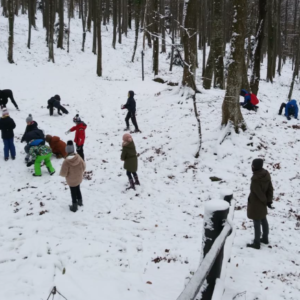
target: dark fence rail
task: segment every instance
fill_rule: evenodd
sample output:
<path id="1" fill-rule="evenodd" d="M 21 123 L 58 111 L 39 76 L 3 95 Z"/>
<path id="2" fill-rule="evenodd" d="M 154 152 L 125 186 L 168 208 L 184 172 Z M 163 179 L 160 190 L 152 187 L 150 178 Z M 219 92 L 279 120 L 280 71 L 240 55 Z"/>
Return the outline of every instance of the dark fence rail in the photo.
<path id="1" fill-rule="evenodd" d="M 180 295 L 176 300 L 220 300 L 224 290 L 224 283 L 226 267 L 230 253 L 233 240 L 233 236 L 226 241 L 231 234 L 234 228 L 232 220 L 233 218 L 235 203 L 232 199 L 232 193 L 228 192 L 222 196 L 223 200 L 213 201 L 208 201 L 205 206 L 204 223 L 204 240 L 203 255 L 204 257 L 199 267 Z M 226 242 L 225 255 L 225 260 L 223 260 L 224 256 L 224 246 Z"/>

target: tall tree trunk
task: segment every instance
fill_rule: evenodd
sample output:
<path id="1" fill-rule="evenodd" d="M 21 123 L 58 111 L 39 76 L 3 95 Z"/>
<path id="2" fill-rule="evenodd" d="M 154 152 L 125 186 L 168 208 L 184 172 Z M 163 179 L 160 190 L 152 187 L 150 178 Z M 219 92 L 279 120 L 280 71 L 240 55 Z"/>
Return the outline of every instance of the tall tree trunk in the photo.
<path id="1" fill-rule="evenodd" d="M 71 1 L 69 0 L 69 4 L 68 15 L 68 29 L 67 44 L 67 53 L 69 53 L 70 39 L 70 28 L 71 12 Z"/>
<path id="2" fill-rule="evenodd" d="M 64 0 L 59 0 L 59 32 L 57 44 L 57 48 L 64 49 L 63 45 L 64 35 Z"/>
<path id="3" fill-rule="evenodd" d="M 232 35 L 230 48 L 231 48 L 230 58 L 230 62 L 228 70 L 228 78 L 225 97 L 223 102 L 222 109 L 222 126 L 227 126 L 228 124 L 233 127 L 236 133 L 239 133 L 240 129 L 246 130 L 246 125 L 240 110 L 239 98 L 242 80 L 242 72 L 243 64 L 245 64 L 244 47 L 244 32 L 246 9 L 246 0 L 233 0 L 233 10 L 234 20 L 232 24 Z"/>
<path id="4" fill-rule="evenodd" d="M 284 43 L 283 60 L 285 64 L 286 59 L 286 55 L 288 47 L 287 43 L 288 27 L 287 29 L 288 25 L 288 8 L 289 0 L 286 0 L 285 13 L 285 20 L 284 37 Z"/>
<path id="5" fill-rule="evenodd" d="M 88 8 L 89 8 L 88 12 L 87 25 L 87 31 L 91 32 L 91 24 L 93 16 L 93 1 L 95 0 L 88 0 L 89 2 Z M 115 1 L 117 0 L 113 0 Z"/>
<path id="6" fill-rule="evenodd" d="M 131 62 L 134 62 L 135 55 L 137 47 L 138 39 L 140 24 L 140 19 L 141 5 L 141 1 L 139 0 L 137 0 L 135 4 L 135 40 L 134 49 Z"/>
<path id="7" fill-rule="evenodd" d="M 30 49 L 31 39 L 31 31 L 32 23 L 32 19 L 34 16 L 32 14 L 32 10 L 33 12 L 31 5 L 32 7 L 33 3 L 34 2 L 30 1 L 28 3 L 28 37 L 27 48 Z"/>
<path id="8" fill-rule="evenodd" d="M 158 75 L 159 67 L 159 30 L 158 28 L 159 24 L 158 11 L 159 13 L 158 6 L 158 0 L 152 0 L 153 5 L 152 10 L 152 17 L 153 27 L 152 25 L 153 32 L 152 30 L 153 36 L 153 69 L 154 75 Z"/>
<path id="9" fill-rule="evenodd" d="M 260 64 L 262 49 L 264 37 L 264 30 L 267 10 L 266 9 L 267 0 L 260 0 L 259 3 L 259 17 L 257 25 L 256 35 L 255 42 L 256 44 L 254 56 L 254 61 L 250 84 L 251 91 L 256 95 L 257 95 L 259 87 L 260 73 Z"/>
<path id="10" fill-rule="evenodd" d="M 207 0 L 202 0 L 202 17 L 201 15 L 202 21 L 202 41 L 203 39 L 202 50 L 203 54 L 202 61 L 202 77 L 204 76 L 205 72 L 206 55 L 206 51 L 207 33 L 207 21 L 206 23 L 207 17 Z"/>
<path id="11" fill-rule="evenodd" d="M 97 49 L 96 51 L 97 45 L 97 1 L 99 0 L 93 0 L 93 31 L 93 40 L 92 53 L 96 55 L 97 53 Z"/>
<path id="12" fill-rule="evenodd" d="M 224 89 L 224 64 L 223 60 L 224 50 L 224 43 L 223 36 L 224 38 L 223 25 L 224 27 L 222 20 L 223 22 L 223 0 L 214 0 L 214 5 L 213 3 L 214 11 L 213 13 L 214 17 L 214 46 L 213 50 L 214 64 L 214 86 L 215 88 Z"/>
<path id="13" fill-rule="evenodd" d="M 118 43 L 121 44 L 122 42 L 122 27 L 121 18 L 122 4 L 122 0 L 118 0 Z"/>
<path id="14" fill-rule="evenodd" d="M 131 26 L 132 22 L 132 7 L 133 5 L 132 0 L 128 0 L 128 28 L 131 29 L 132 29 L 132 24 Z"/>
<path id="15" fill-rule="evenodd" d="M 273 72 L 274 52 L 274 37 L 273 12 L 274 0 L 267 0 L 268 6 L 267 5 L 268 17 L 268 54 L 267 73 L 267 77 L 266 79 L 268 83 L 269 81 L 272 83 L 273 83 Z"/>
<path id="16" fill-rule="evenodd" d="M 195 91 L 197 91 L 196 82 L 196 76 L 197 54 L 197 14 L 195 13 L 197 10 L 197 0 L 189 0 L 188 4 L 187 2 L 186 15 L 184 25 L 185 30 L 183 32 L 183 38 L 182 36 L 184 51 L 184 63 L 182 85 L 184 86 L 191 87 Z"/>
<path id="17" fill-rule="evenodd" d="M 22 9 L 21 7 L 21 12 L 22 14 L 26 14 L 26 7 L 24 6 L 26 6 L 25 2 L 27 1 L 23 0 L 22 1 L 22 6 L 21 4 Z"/>
<path id="18" fill-rule="evenodd" d="M 282 57 L 282 40 L 281 23 L 281 6 L 282 0 L 278 0 L 278 8 L 277 12 L 278 24 L 277 32 L 278 40 L 278 64 L 277 71 L 279 76 L 281 75 L 281 71 Z"/>
<path id="19" fill-rule="evenodd" d="M 97 74 L 99 77 L 102 76 L 102 44 L 101 29 L 101 25 L 102 7 L 102 0 L 97 0 L 97 39 L 98 43 L 97 56 Z"/>
<path id="20" fill-rule="evenodd" d="M 51 62 L 55 63 L 54 56 L 54 32 L 55 14 L 55 0 L 49 0 L 49 41 L 48 45 L 49 49 L 49 57 L 48 61 L 53 61 Z"/>
<path id="21" fill-rule="evenodd" d="M 171 35 L 171 42 L 172 44 L 171 48 L 170 65 L 169 71 L 172 71 L 174 55 L 175 39 L 175 28 L 174 11 L 174 2 L 171 2 L 170 5 L 170 23 L 171 29 L 170 27 Z"/>
<path id="22" fill-rule="evenodd" d="M 161 52 L 164 53 L 166 53 L 166 42 L 165 29 L 166 31 L 165 22 L 165 0 L 160 0 L 160 15 L 161 21 L 160 26 L 161 30 L 162 42 Z"/>
<path id="23" fill-rule="evenodd" d="M 14 13 L 13 0 L 7 0 L 8 18 L 9 25 L 9 29 L 8 48 L 8 59 L 9 63 L 14 63 L 13 57 L 13 53 L 14 35 Z"/>
<path id="24" fill-rule="evenodd" d="M 83 31 L 82 44 L 82 49 L 83 53 L 85 49 L 86 31 L 86 21 L 87 5 L 86 0 L 80 0 L 80 2 L 79 2 L 81 7 L 82 17 L 82 27 Z"/>
<path id="25" fill-rule="evenodd" d="M 113 0 L 113 37 L 112 46 L 115 50 L 116 48 L 117 31 L 117 0 Z"/>

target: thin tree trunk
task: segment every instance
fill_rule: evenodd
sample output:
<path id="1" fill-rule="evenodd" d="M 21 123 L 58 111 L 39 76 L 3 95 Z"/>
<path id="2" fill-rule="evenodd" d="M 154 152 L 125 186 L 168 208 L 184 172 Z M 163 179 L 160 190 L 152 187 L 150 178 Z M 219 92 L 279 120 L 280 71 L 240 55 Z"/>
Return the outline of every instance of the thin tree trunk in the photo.
<path id="1" fill-rule="evenodd" d="M 49 0 L 49 41 L 48 45 L 49 49 L 49 57 L 48 61 L 53 61 L 51 62 L 55 63 L 54 56 L 54 32 L 55 14 L 55 0 Z"/>
<path id="2" fill-rule="evenodd" d="M 122 42 L 122 27 L 121 18 L 122 4 L 122 0 L 118 0 L 118 43 L 121 44 Z"/>
<path id="3" fill-rule="evenodd" d="M 253 67 L 250 84 L 251 91 L 256 95 L 257 95 L 259 87 L 260 73 L 260 65 L 262 49 L 264 37 L 264 28 L 266 17 L 267 10 L 266 9 L 267 0 L 260 0 L 259 5 L 259 17 L 257 26 L 256 37 L 256 44 L 254 56 L 254 62 Z"/>
<path id="4" fill-rule="evenodd" d="M 96 55 L 97 53 L 97 49 L 96 51 L 97 45 L 97 1 L 99 0 L 93 0 L 93 31 L 93 40 L 92 53 Z"/>
<path id="5" fill-rule="evenodd" d="M 152 9 L 153 13 L 152 12 L 153 18 L 152 16 L 153 27 L 152 25 L 153 31 L 152 30 L 153 35 L 153 69 L 154 75 L 158 75 L 159 67 L 159 31 L 158 27 L 159 23 L 158 12 L 159 12 L 158 7 L 158 0 L 153 0 L 153 5 Z"/>
<path id="6" fill-rule="evenodd" d="M 166 53 L 166 44 L 165 27 L 165 0 L 161 0 L 160 3 L 160 9 L 161 21 L 160 26 L 161 30 L 162 42 L 161 52 L 164 53 Z"/>
<path id="7" fill-rule="evenodd" d="M 113 37 L 112 46 L 115 50 L 116 48 L 117 31 L 117 0 L 113 0 Z"/>
<path id="8" fill-rule="evenodd" d="M 274 49 L 274 35 L 273 16 L 273 12 L 274 0 L 267 0 L 268 6 L 267 8 L 268 12 L 268 55 L 267 72 L 267 77 L 266 79 L 268 83 L 269 81 L 272 83 L 273 83 L 273 75 Z"/>
<path id="9" fill-rule="evenodd" d="M 8 59 L 9 63 L 14 63 L 13 57 L 13 53 L 14 35 L 14 13 L 13 0 L 7 0 L 8 17 L 9 27 L 8 47 Z"/>
<path id="10" fill-rule="evenodd" d="M 239 101 L 240 90 L 242 81 L 242 72 L 243 62 L 245 65 L 244 46 L 244 32 L 246 8 L 246 0 L 233 0 L 233 4 L 234 16 L 235 20 L 232 24 L 232 35 L 230 48 L 231 48 L 230 58 L 230 62 L 228 70 L 228 78 L 225 97 L 223 102 L 222 109 L 222 121 L 221 125 L 226 127 L 229 123 L 229 127 L 233 127 L 236 133 L 239 133 L 240 129 L 246 130 L 246 126 L 245 122 L 241 113 Z"/>
<path id="11" fill-rule="evenodd" d="M 186 15 L 184 25 L 185 30 L 183 32 L 183 38 L 182 36 L 184 51 L 184 63 L 182 85 L 184 86 L 191 87 L 195 92 L 197 91 L 196 82 L 195 78 L 196 78 L 197 53 L 197 14 L 195 13 L 197 10 L 197 0 L 189 0 L 186 11 Z"/>
<path id="12" fill-rule="evenodd" d="M 59 32 L 57 44 L 57 48 L 64 49 L 63 47 L 64 33 L 64 0 L 59 0 Z"/>
<path id="13" fill-rule="evenodd" d="M 131 62 L 134 62 L 134 60 L 136 52 L 137 47 L 138 39 L 140 24 L 140 19 L 141 1 L 137 1 L 135 5 L 135 40 L 134 49 Z"/>
<path id="14" fill-rule="evenodd" d="M 30 49 L 31 39 L 31 35 L 32 19 L 31 21 L 32 17 L 32 9 L 31 7 L 33 3 L 31 2 L 33 1 L 29 1 L 28 6 L 29 6 L 28 9 L 28 37 L 27 48 Z"/>
<path id="15" fill-rule="evenodd" d="M 206 17 L 207 11 L 207 0 L 202 0 L 202 27 L 203 25 L 202 32 L 202 37 L 203 43 L 202 48 L 203 52 L 202 63 L 202 77 L 203 77 L 205 73 L 206 55 L 206 50 L 207 32 L 207 15 Z"/>
<path id="16" fill-rule="evenodd" d="M 97 74 L 100 78 L 102 75 L 102 44 L 101 29 L 101 25 L 102 7 L 102 0 L 97 0 L 97 20 L 94 21 L 97 21 L 97 39 L 98 43 L 97 56 Z"/>
<path id="17" fill-rule="evenodd" d="M 86 0 L 80 0 L 79 2 L 81 7 L 82 17 L 82 27 L 83 31 L 82 44 L 82 50 L 84 53 L 85 48 L 86 32 L 86 17 L 87 7 L 86 7 L 87 5 Z"/>
<path id="18" fill-rule="evenodd" d="M 67 53 L 69 53 L 70 43 L 70 27 L 71 13 L 71 9 L 70 4 L 71 6 L 71 1 L 69 0 L 69 4 L 68 17 L 68 29 L 67 44 Z"/>
<path id="19" fill-rule="evenodd" d="M 282 43 L 281 26 L 281 6 L 282 0 L 278 0 L 278 8 L 277 12 L 278 24 L 277 32 L 278 38 L 278 64 L 277 71 L 279 76 L 281 75 L 281 71 L 282 57 Z"/>

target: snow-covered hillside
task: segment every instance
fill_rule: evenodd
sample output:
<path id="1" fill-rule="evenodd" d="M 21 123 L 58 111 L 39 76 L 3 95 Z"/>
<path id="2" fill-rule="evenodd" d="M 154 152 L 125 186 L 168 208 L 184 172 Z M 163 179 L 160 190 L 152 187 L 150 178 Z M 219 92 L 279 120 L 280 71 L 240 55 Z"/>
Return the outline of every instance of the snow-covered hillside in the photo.
<path id="1" fill-rule="evenodd" d="M 299 299 L 300 290 L 299 281 L 300 214 L 299 209 L 299 132 L 290 126 L 298 124 L 294 119 L 287 124 L 285 117 L 277 115 L 280 103 L 286 99 L 291 72 L 284 66 L 283 74 L 273 85 L 261 82 L 259 97 L 261 101 L 258 113 L 243 111 L 249 129 L 241 135 L 233 136 L 219 146 L 221 111 L 224 91 L 203 89 L 197 98 L 202 124 L 203 144 L 199 159 L 194 158 L 198 145 L 197 125 L 191 99 L 186 99 L 179 88 L 152 82 L 151 61 L 152 55 L 151 48 L 145 52 L 145 81 L 141 81 L 141 63 L 139 59 L 134 63 L 130 62 L 134 40 L 134 31 L 114 51 L 111 46 L 112 30 L 103 26 L 103 78 L 96 77 L 96 57 L 91 52 L 91 33 L 87 37 L 86 52 L 81 52 L 81 20 L 72 20 L 70 52 L 55 49 L 55 64 L 46 62 L 48 55 L 40 15 L 38 15 L 38 31 L 33 31 L 31 51 L 26 48 L 27 34 L 27 19 L 24 15 L 15 18 L 14 65 L 7 63 L 7 20 L 0 17 L 0 89 L 12 89 L 21 111 L 16 111 L 9 102 L 8 109 L 17 126 L 15 130 L 16 160 L 2 161 L 0 169 L 0 299 L 13 300 L 46 299 L 54 285 L 69 300 L 117 300 L 175 300 L 200 262 L 204 202 L 210 199 L 219 199 L 220 189 L 232 188 L 238 205 L 235 215 L 237 230 L 226 280 L 226 291 L 222 300 L 241 299 L 254 300 Z M 24 164 L 24 144 L 19 143 L 26 126 L 25 119 L 30 112 L 46 134 L 57 135 L 66 141 L 74 136 L 63 134 L 73 125 L 72 119 L 77 112 L 87 124 L 85 150 L 87 173 L 81 186 L 84 205 L 76 214 L 69 211 L 71 200 L 70 191 L 63 178 L 58 176 L 62 160 L 52 158 L 56 173 L 51 178 L 44 169 L 42 178 L 33 178 L 33 170 Z M 258 157 L 265 158 L 265 166 L 271 173 L 275 190 L 275 210 L 269 213 L 270 233 L 270 244 L 258 251 L 244 247 L 253 237 L 252 222 L 246 218 L 246 207 L 251 175 L 251 160 Z M 126 100 L 128 90 L 135 90 L 137 103 L 137 120 L 142 133 L 133 135 L 139 155 L 139 173 L 141 184 L 135 191 L 125 191 L 127 180 L 120 158 L 125 112 L 119 108 Z M 60 95 L 70 114 L 50 117 L 46 108 L 48 99 L 55 94 Z M 179 82 L 183 69 L 174 66 L 174 72 L 169 74 L 167 56 L 161 55 L 161 76 Z M 222 182 L 210 182 L 211 175 L 222 178 Z M 297 87 L 295 98 L 299 96 Z"/>

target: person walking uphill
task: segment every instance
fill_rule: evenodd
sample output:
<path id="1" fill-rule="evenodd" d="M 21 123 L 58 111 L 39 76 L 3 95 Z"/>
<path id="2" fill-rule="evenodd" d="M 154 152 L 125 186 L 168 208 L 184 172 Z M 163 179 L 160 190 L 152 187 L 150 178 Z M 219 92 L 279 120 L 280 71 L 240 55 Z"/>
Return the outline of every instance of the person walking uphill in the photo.
<path id="1" fill-rule="evenodd" d="M 16 152 L 14 144 L 14 132 L 13 130 L 16 126 L 14 121 L 9 115 L 8 111 L 5 108 L 2 113 L 2 117 L 0 120 L 0 128 L 4 145 L 4 158 L 6 162 L 9 158 L 9 153 L 11 154 L 11 158 L 14 160 L 16 156 Z"/>
<path id="2" fill-rule="evenodd" d="M 13 94 L 11 90 L 7 89 L 5 90 L 0 90 L 0 102 L 1 108 L 6 108 L 6 106 L 8 102 L 8 98 L 9 98 L 17 110 L 19 110 L 18 106 L 13 96 Z"/>
<path id="3" fill-rule="evenodd" d="M 70 134 L 68 133 L 75 131 L 75 137 L 74 141 L 76 145 L 76 150 L 77 152 L 81 157 L 84 161 L 84 153 L 83 148 L 85 140 L 85 131 L 87 127 L 87 126 L 81 119 L 78 114 L 73 118 L 73 121 L 76 125 L 66 132 L 66 134 Z"/>
<path id="4" fill-rule="evenodd" d="M 67 114 L 69 113 L 67 109 L 61 105 L 61 99 L 59 95 L 55 95 L 55 96 L 51 98 L 48 101 L 48 105 L 47 107 L 49 110 L 50 117 L 51 115 L 52 117 L 54 108 L 56 108 L 58 110 L 58 114 L 61 115 L 63 114 L 59 111 L 61 111 L 65 114 Z"/>
<path id="5" fill-rule="evenodd" d="M 129 189 L 131 188 L 135 190 L 135 185 L 140 185 L 140 184 L 137 173 L 138 163 L 137 159 L 137 155 L 134 142 L 133 141 L 132 136 L 127 133 L 123 135 L 122 152 L 121 156 L 121 160 L 124 161 L 124 169 L 126 169 L 127 173 L 126 173 L 128 177 L 130 185 Z M 133 174 L 134 179 L 133 181 L 132 175 Z"/>
<path id="6" fill-rule="evenodd" d="M 247 248 L 248 247 L 256 249 L 260 249 L 260 243 L 268 244 L 269 240 L 268 241 L 269 229 L 268 222 L 266 217 L 267 215 L 267 206 L 272 210 L 273 189 L 271 177 L 268 171 L 263 168 L 263 159 L 254 159 L 252 163 L 252 167 L 253 175 L 251 179 L 250 194 L 248 198 L 247 214 L 248 218 L 253 220 L 255 237 L 254 238 L 254 242 L 251 244 L 247 244 Z M 263 235 L 261 240 L 261 226 L 262 224 Z"/>
<path id="7" fill-rule="evenodd" d="M 83 205 L 82 201 L 82 197 L 80 189 L 80 185 L 83 179 L 83 175 L 86 168 L 86 165 L 82 158 L 77 154 L 75 152 L 74 146 L 72 141 L 68 141 L 65 149 L 67 156 L 64 161 L 61 168 L 60 176 L 65 177 L 68 184 L 70 188 L 72 200 L 72 204 L 73 205 L 69 206 L 71 211 L 76 212 L 77 210 L 77 205 L 81 206 Z"/>
<path id="8" fill-rule="evenodd" d="M 295 119 L 298 119 L 298 106 L 296 100 L 293 99 L 287 103 L 282 103 L 280 108 L 279 111 L 279 115 L 283 114 L 282 113 L 283 108 L 285 108 L 285 115 L 287 119 L 287 120 L 291 120 L 291 117 L 289 116 L 294 116 Z"/>
<path id="9" fill-rule="evenodd" d="M 51 163 L 51 160 L 52 152 L 50 147 L 45 145 L 37 144 L 36 140 L 32 140 L 30 144 L 30 148 L 29 152 L 30 158 L 29 162 L 27 163 L 27 167 L 29 167 L 34 164 L 35 173 L 33 173 L 33 176 L 42 176 L 41 171 L 41 162 L 44 161 L 50 175 L 52 175 L 55 173 L 55 169 L 53 167 Z M 44 140 L 40 140 L 41 142 Z"/>
<path id="10" fill-rule="evenodd" d="M 131 119 L 133 124 L 135 128 L 135 131 L 133 132 L 140 132 L 139 128 L 138 127 L 135 114 L 136 114 L 136 103 L 134 97 L 134 93 L 133 91 L 129 91 L 128 94 L 128 99 L 126 104 L 121 107 L 123 109 L 127 109 L 128 111 L 128 112 L 125 119 L 126 125 L 125 131 L 128 130 L 130 130 L 129 125 L 129 120 Z"/>

